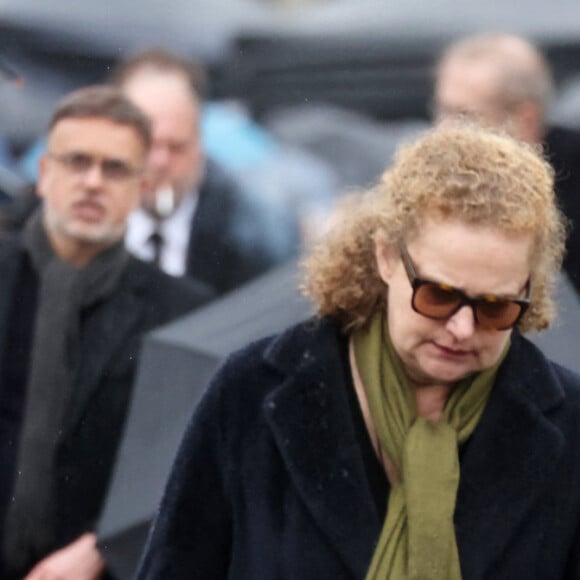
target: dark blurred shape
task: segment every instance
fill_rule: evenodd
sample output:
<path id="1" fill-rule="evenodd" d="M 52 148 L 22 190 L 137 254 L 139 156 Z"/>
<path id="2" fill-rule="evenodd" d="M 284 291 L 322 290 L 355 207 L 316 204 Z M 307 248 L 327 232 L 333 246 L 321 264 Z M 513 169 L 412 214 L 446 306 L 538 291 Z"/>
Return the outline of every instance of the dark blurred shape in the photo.
<path id="1" fill-rule="evenodd" d="M 26 182 L 18 175 L 10 169 L 0 164 L 0 223 L 2 219 L 2 212 L 8 207 L 12 206 L 26 188 Z"/>
<path id="2" fill-rule="evenodd" d="M 18 191 L 17 195 L 12 195 L 8 203 L 0 204 L 0 239 L 9 239 L 18 234 L 23 227 L 26 221 L 40 204 L 40 199 L 36 194 L 34 185 L 23 185 Z"/>
<path id="3" fill-rule="evenodd" d="M 555 297 L 558 309 L 558 316 L 548 331 L 537 333 L 532 333 L 529 337 L 550 359 L 568 368 L 580 373 L 580 358 L 578 354 L 578 330 L 580 326 L 580 301 L 578 295 L 566 274 L 562 272 L 557 282 Z"/>
<path id="4" fill-rule="evenodd" d="M 17 196 L 24 186 L 24 181 L 12 171 L 3 165 L 0 165 L 0 205 L 2 208 L 14 200 Z M 24 86 L 24 79 L 8 61 L 4 58 L 0 56 L 0 79 L 8 81 L 11 84 L 19 88 Z"/>
<path id="5" fill-rule="evenodd" d="M 355 188 L 368 187 L 375 183 L 392 161 L 397 147 L 404 141 L 417 136 L 420 131 L 426 128 L 427 124 L 420 121 L 393 121 L 385 123 L 379 123 L 360 113 L 335 106 L 314 104 L 278 109 L 264 118 L 265 126 L 280 140 L 308 151 L 329 164 L 337 173 L 340 192 Z"/>
<path id="6" fill-rule="evenodd" d="M 569 221 L 568 234 L 566 242 L 566 251 L 563 262 L 563 268 L 567 275 L 570 282 L 574 284 L 576 292 L 580 292 L 580 198 L 579 194 L 580 186 L 580 130 L 556 126 L 550 126 L 546 132 L 544 142 L 545 154 L 555 171 L 556 180 L 555 185 L 556 194 L 561 210 Z"/>
<path id="7" fill-rule="evenodd" d="M 189 315 L 151 334 L 145 341 L 124 437 L 117 459 L 114 474 L 97 533 L 100 547 L 111 570 L 121 579 L 131 578 L 136 568 L 138 555 L 147 535 L 150 521 L 157 507 L 184 429 L 193 409 L 198 402 L 211 376 L 229 353 L 260 337 L 275 333 L 312 314 L 312 305 L 298 292 L 298 271 L 295 263 L 277 269 L 248 284 L 229 295 L 213 302 L 194 315 Z"/>
<path id="8" fill-rule="evenodd" d="M 238 50 L 224 68 L 224 90 L 246 100 L 258 117 L 277 108 L 315 103 L 347 108 L 382 119 L 397 118 L 425 118 L 429 115 L 427 107 L 431 86 L 432 55 L 442 46 L 440 40 L 430 38 L 427 42 L 429 49 L 412 36 L 394 39 L 387 34 L 368 37 L 354 30 L 335 36 L 282 35 L 246 36 L 239 39 Z"/>
<path id="9" fill-rule="evenodd" d="M 23 86 L 25 82 L 23 77 L 10 65 L 4 59 L 0 58 L 0 74 L 6 79 L 12 82 L 18 86 Z"/>

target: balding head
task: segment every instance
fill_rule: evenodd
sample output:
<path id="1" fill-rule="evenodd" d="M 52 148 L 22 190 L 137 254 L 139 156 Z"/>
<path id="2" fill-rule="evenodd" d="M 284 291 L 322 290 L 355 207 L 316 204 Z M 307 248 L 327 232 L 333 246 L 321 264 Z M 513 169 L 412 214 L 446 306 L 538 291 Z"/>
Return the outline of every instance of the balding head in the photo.
<path id="1" fill-rule="evenodd" d="M 144 193 L 143 206 L 154 214 L 157 210 L 158 192 L 165 190 L 169 185 L 175 196 L 175 201 L 179 202 L 183 197 L 197 188 L 201 181 L 204 169 L 204 158 L 200 141 L 200 103 L 198 94 L 195 89 L 190 71 L 186 67 L 184 61 L 167 53 L 156 51 L 137 55 L 121 65 L 113 79 L 130 100 L 145 113 L 152 123 L 153 141 L 147 166 L 150 188 Z"/>
<path id="2" fill-rule="evenodd" d="M 544 119 L 553 90 L 552 80 L 548 64 L 540 52 L 529 42 L 517 36 L 500 34 L 469 37 L 449 46 L 437 65 L 435 91 L 435 107 L 437 120 L 464 115 L 491 126 L 501 127 L 516 137 L 529 142 L 539 142 L 543 139 Z"/>

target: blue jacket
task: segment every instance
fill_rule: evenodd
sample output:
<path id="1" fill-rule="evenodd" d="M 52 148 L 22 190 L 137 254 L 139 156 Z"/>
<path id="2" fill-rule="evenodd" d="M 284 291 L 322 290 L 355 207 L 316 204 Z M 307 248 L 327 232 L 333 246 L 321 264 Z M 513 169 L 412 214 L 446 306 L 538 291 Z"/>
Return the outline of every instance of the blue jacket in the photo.
<path id="1" fill-rule="evenodd" d="M 329 319 L 305 322 L 276 337 L 258 342 L 232 356 L 213 380 L 186 433 L 138 577 L 142 579 L 243 579 L 348 580 L 364 578 L 382 526 L 373 501 L 349 409 L 337 325 Z M 455 514 L 456 535 L 464 580 L 559 580 L 580 578 L 580 377 L 550 362 L 529 341 L 514 333 L 511 349 L 502 366 L 483 417 L 462 454 L 461 475 Z"/>

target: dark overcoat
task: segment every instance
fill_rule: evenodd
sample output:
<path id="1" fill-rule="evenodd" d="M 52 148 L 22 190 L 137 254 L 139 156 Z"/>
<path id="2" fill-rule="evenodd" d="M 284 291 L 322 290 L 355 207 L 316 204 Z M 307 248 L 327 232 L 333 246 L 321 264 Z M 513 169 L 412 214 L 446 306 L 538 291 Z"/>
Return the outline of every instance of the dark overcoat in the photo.
<path id="1" fill-rule="evenodd" d="M 73 379 L 73 395 L 66 414 L 56 460 L 57 486 L 56 518 L 58 523 L 57 548 L 65 545 L 93 527 L 100 513 L 128 409 L 141 342 L 146 332 L 199 306 L 211 296 L 207 288 L 192 281 L 177 280 L 161 272 L 156 268 L 134 258 L 130 258 L 113 294 L 84 313 L 81 319 L 78 370 Z M 0 245 L 0 353 L 3 353 L 9 340 L 8 323 L 10 312 L 20 297 L 17 285 L 20 270 L 28 259 L 17 240 Z"/>
<path id="2" fill-rule="evenodd" d="M 277 337 L 263 340 L 232 356 L 213 380 L 186 434 L 138 575 L 139 580 L 234 579 L 352 580 L 364 578 L 382 526 L 371 494 L 347 398 L 344 368 L 336 323 L 330 320 L 300 324 Z M 550 362 L 527 340 L 514 333 L 511 349 L 500 370 L 488 406 L 463 453 L 455 517 L 456 534 L 464 580 L 559 580 L 580 578 L 580 377 Z"/>

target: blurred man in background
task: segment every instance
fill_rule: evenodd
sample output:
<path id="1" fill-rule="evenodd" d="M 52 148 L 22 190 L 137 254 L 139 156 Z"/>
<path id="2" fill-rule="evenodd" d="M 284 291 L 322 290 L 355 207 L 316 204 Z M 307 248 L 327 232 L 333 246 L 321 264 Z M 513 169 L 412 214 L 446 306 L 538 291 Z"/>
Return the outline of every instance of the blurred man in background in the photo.
<path id="1" fill-rule="evenodd" d="M 240 189 L 214 164 L 205 158 L 200 139 L 200 73 L 191 63 L 162 50 L 150 50 L 121 62 L 112 80 L 150 118 L 153 128 L 153 143 L 147 166 L 149 185 L 142 197 L 141 208 L 131 215 L 126 239 L 127 249 L 143 259 L 156 261 L 162 269 L 173 275 L 192 275 L 210 285 L 217 294 L 223 294 L 263 272 L 288 255 L 279 255 L 267 232 L 266 221 L 256 200 Z"/>
<path id="2" fill-rule="evenodd" d="M 554 91 L 552 78 L 548 63 L 539 50 L 523 38 L 504 34 L 467 37 L 450 46 L 443 54 L 436 68 L 434 101 L 436 121 L 463 116 L 491 126 L 500 127 L 515 137 L 533 144 L 542 144 L 546 154 L 556 171 L 556 191 L 559 203 L 571 226 L 564 263 L 564 268 L 577 290 L 580 291 L 580 134 L 568 129 L 547 126 L 547 113 Z"/>
<path id="3" fill-rule="evenodd" d="M 127 217 L 138 204 L 145 184 L 144 169 L 151 137 L 149 120 L 117 90 L 110 87 L 93 87 L 72 93 L 59 104 L 50 124 L 47 149 L 41 160 L 37 190 L 43 202 L 27 221 L 20 236 L 0 246 L 0 392 L 0 502 L 1 578 L 35 580 L 54 578 L 84 580 L 100 577 L 106 565 L 96 546 L 95 529 L 105 495 L 128 408 L 141 340 L 146 332 L 200 305 L 207 297 L 207 291 L 192 281 L 175 279 L 128 255 L 123 243 Z"/>

